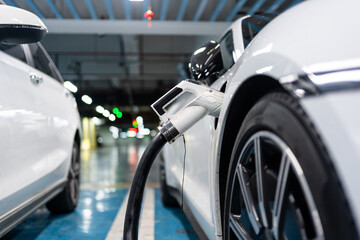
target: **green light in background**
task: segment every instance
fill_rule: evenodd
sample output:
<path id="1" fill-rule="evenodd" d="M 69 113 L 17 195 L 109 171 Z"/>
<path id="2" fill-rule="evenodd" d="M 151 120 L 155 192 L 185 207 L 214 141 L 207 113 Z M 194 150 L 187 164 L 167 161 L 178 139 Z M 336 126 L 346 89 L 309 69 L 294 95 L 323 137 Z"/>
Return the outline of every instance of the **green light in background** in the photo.
<path id="1" fill-rule="evenodd" d="M 116 115 L 120 112 L 118 108 L 113 108 L 113 110 L 112 110 L 115 115 Z"/>
<path id="2" fill-rule="evenodd" d="M 123 116 L 122 111 L 121 113 L 120 111 L 116 114 L 117 118 L 121 118 Z"/>

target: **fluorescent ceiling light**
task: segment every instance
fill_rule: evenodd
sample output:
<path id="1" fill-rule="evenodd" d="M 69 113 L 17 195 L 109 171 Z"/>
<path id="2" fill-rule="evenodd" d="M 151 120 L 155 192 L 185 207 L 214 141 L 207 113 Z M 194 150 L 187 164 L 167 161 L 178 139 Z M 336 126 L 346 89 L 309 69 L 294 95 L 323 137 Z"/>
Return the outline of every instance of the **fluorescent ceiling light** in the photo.
<path id="1" fill-rule="evenodd" d="M 116 132 L 116 133 L 120 131 L 119 130 L 118 128 L 114 126 L 110 126 L 109 129 L 109 131 L 113 133 Z"/>
<path id="2" fill-rule="evenodd" d="M 150 129 L 146 128 L 141 129 L 139 130 L 139 134 L 146 136 L 151 134 L 149 133 L 151 132 Z"/>
<path id="3" fill-rule="evenodd" d="M 109 117 L 110 116 L 110 112 L 108 110 L 104 110 L 103 113 L 104 118 L 105 117 Z"/>
<path id="4" fill-rule="evenodd" d="M 129 0 L 135 2 L 141 2 L 145 0 L 143 0 Z"/>
<path id="5" fill-rule="evenodd" d="M 111 114 L 109 117 L 110 122 L 111 121 L 115 121 L 116 119 L 115 115 Z"/>
<path id="6" fill-rule="evenodd" d="M 105 109 L 101 106 L 97 106 L 95 109 L 98 113 L 102 114 L 103 113 Z"/>
<path id="7" fill-rule="evenodd" d="M 101 125 L 102 123 L 101 119 L 97 118 L 98 117 L 93 117 L 92 120 L 95 125 Z"/>
<path id="8" fill-rule="evenodd" d="M 83 103 L 84 101 L 85 103 L 90 105 L 92 102 L 91 96 L 90 98 L 88 95 L 83 95 L 81 99 L 82 99 Z"/>
<path id="9" fill-rule="evenodd" d="M 119 133 L 112 133 L 112 137 L 115 139 L 118 139 L 119 137 Z"/>
<path id="10" fill-rule="evenodd" d="M 140 116 L 139 115 L 136 119 L 136 120 L 139 125 L 143 125 L 143 118 Z"/>
<path id="11" fill-rule="evenodd" d="M 64 83 L 64 87 L 68 89 L 70 91 L 74 93 L 76 93 L 78 90 L 78 88 L 73 84 L 69 81 L 65 81 Z"/>

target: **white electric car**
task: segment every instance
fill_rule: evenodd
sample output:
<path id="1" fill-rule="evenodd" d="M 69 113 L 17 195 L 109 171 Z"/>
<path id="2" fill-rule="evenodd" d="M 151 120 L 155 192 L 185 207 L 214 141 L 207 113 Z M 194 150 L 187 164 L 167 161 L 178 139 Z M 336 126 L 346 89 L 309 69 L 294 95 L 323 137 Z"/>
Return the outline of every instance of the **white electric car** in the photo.
<path id="1" fill-rule="evenodd" d="M 218 43 L 214 41 L 208 43 L 194 53 L 190 62 L 190 67 L 195 80 L 225 94 L 219 118 L 207 116 L 192 127 L 180 138 L 163 149 L 161 169 L 161 189 L 163 202 L 167 205 L 180 204 L 200 237 L 204 239 L 318 239 L 347 239 L 352 240 L 359 239 L 360 221 L 360 91 L 360 0 L 312 0 L 301 3 L 271 20 L 272 16 L 248 16 L 234 22 Z"/>
<path id="2" fill-rule="evenodd" d="M 42 204 L 46 203 L 49 210 L 55 213 L 61 213 L 73 211 L 77 205 L 79 193 L 79 181 L 80 165 L 79 158 L 80 134 L 80 120 L 75 100 L 71 93 L 64 88 L 62 78 L 55 66 L 41 45 L 37 43 L 47 31 L 46 27 L 36 15 L 21 9 L 5 5 L 0 1 L 0 126 L 1 137 L 0 144 L 1 161 L 0 174 L 0 237 L 7 232 Z"/>

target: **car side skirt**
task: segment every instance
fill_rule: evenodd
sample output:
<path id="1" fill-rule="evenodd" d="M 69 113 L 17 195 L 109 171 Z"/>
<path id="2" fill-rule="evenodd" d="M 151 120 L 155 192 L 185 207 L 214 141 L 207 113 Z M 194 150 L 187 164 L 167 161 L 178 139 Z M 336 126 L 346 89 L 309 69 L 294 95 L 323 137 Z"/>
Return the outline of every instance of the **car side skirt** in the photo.
<path id="1" fill-rule="evenodd" d="M 0 217 L 0 237 L 4 236 L 8 232 L 27 217 L 29 215 L 41 206 L 50 200 L 58 194 L 63 190 L 67 182 L 66 178 L 65 180 L 60 180 L 45 190 L 40 192 L 19 206 L 11 210 L 5 214 Z"/>
<path id="2" fill-rule="evenodd" d="M 208 240 L 208 238 L 198 222 L 197 221 L 195 217 L 193 215 L 190 209 L 187 205 L 188 204 L 184 203 L 183 208 L 183 210 L 187 218 L 191 224 L 195 231 L 198 237 L 202 240 Z"/>
<path id="3" fill-rule="evenodd" d="M 181 205 L 182 205 L 182 209 L 186 216 L 196 233 L 198 237 L 202 240 L 207 240 L 210 238 L 208 238 L 198 222 L 197 221 L 195 217 L 193 215 L 190 209 L 186 203 L 186 201 L 183 201 L 182 198 L 181 192 L 177 189 L 173 187 L 169 186 L 168 185 L 169 194 L 170 192 L 171 196 L 175 198 L 181 209 Z"/>

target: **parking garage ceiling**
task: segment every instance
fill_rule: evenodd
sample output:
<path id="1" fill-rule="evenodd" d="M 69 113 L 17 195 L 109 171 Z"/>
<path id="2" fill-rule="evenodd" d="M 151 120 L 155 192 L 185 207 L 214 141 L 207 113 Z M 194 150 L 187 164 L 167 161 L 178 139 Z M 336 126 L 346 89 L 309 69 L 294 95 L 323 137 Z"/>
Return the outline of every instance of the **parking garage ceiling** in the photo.
<path id="1" fill-rule="evenodd" d="M 138 115 L 142 115 L 145 121 L 156 126 L 159 120 L 148 106 L 182 79 L 190 77 L 186 66 L 191 53 L 208 40 L 218 40 L 220 35 L 230 26 L 231 22 L 244 15 L 260 13 L 279 13 L 302 1 L 300 0 L 146 0 L 142 1 L 122 0 L 4 0 L 7 4 L 25 9 L 33 12 L 42 18 L 49 29 L 49 33 L 42 42 L 62 74 L 65 80 L 70 81 L 78 87 L 78 91 L 75 95 L 78 101 L 80 113 L 84 116 L 100 116 L 95 110 L 96 105 L 100 105 L 110 110 L 115 107 L 120 108 L 124 114 L 123 118 L 117 119 L 115 123 L 107 123 L 126 127 L 130 124 L 132 119 Z M 152 27 L 148 28 L 144 14 L 150 7 L 153 12 Z M 83 94 L 89 95 L 94 101 L 91 105 L 84 104 L 80 99 Z"/>
<path id="2" fill-rule="evenodd" d="M 48 26 L 51 33 L 68 33 L 105 34 L 154 34 L 177 35 L 220 35 L 232 21 L 242 15 L 254 14 L 262 12 L 269 13 L 275 13 L 280 12 L 300 2 L 302 0 L 220 0 L 216 1 L 212 0 L 145 0 L 141 1 L 137 0 L 4 0 L 10 5 L 17 6 L 26 9 L 35 13 L 43 19 Z M 143 14 L 150 8 L 154 13 L 153 22 L 153 26 L 150 30 L 144 22 L 148 21 Z"/>

